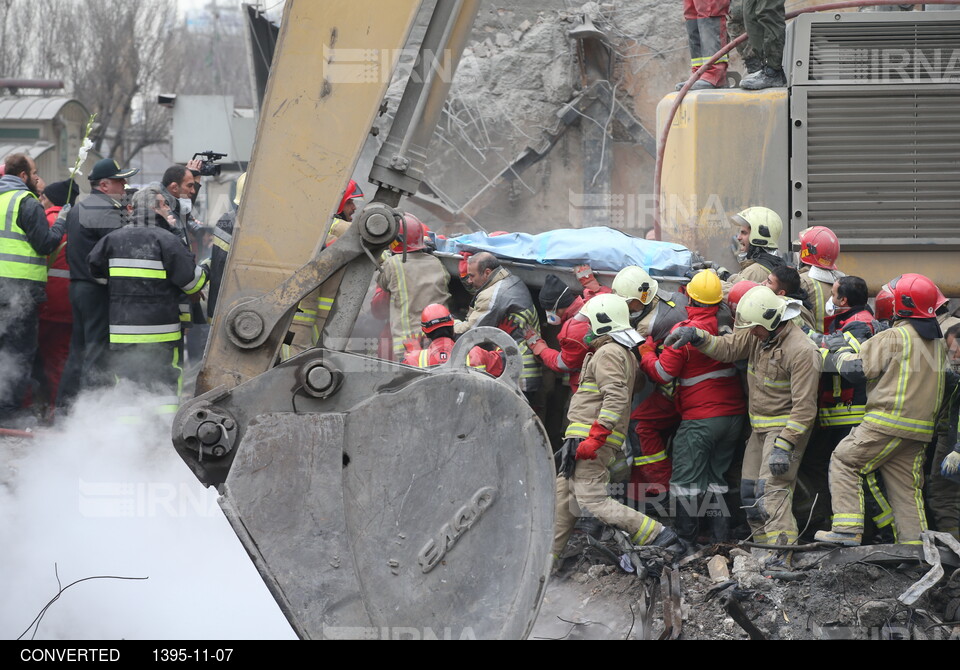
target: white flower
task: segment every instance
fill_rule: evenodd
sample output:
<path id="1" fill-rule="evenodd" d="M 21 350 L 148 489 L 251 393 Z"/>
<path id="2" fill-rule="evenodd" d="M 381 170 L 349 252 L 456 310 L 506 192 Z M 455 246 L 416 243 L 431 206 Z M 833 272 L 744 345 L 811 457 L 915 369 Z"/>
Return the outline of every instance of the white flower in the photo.
<path id="1" fill-rule="evenodd" d="M 87 152 L 94 147 L 93 142 L 88 138 L 90 137 L 85 137 L 81 146 L 82 155 L 86 156 Z"/>
<path id="2" fill-rule="evenodd" d="M 82 176 L 83 173 L 77 168 L 76 168 L 69 170 L 71 179 L 76 177 L 78 176 Z"/>
<path id="3" fill-rule="evenodd" d="M 82 146 L 78 154 L 78 159 L 77 161 L 78 165 L 83 163 L 87 159 L 88 149 Z"/>

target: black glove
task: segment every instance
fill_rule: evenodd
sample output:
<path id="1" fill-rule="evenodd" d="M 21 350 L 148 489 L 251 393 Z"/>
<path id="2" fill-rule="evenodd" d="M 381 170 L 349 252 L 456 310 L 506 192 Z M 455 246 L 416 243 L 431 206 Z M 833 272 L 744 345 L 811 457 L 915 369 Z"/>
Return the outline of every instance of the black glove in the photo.
<path id="1" fill-rule="evenodd" d="M 560 463 L 557 473 L 568 479 L 572 476 L 576 465 L 576 452 L 581 440 L 578 438 L 567 438 L 560 450 Z"/>
<path id="2" fill-rule="evenodd" d="M 716 269 L 718 276 L 722 281 L 726 281 L 730 278 L 731 274 L 725 267 L 720 267 Z"/>
<path id="3" fill-rule="evenodd" d="M 832 353 L 836 353 L 842 350 L 852 350 L 841 332 L 839 332 L 824 336 L 821 347 L 827 349 Z"/>
<path id="4" fill-rule="evenodd" d="M 685 326 L 674 329 L 664 340 L 664 347 L 671 347 L 678 350 L 687 344 L 700 345 L 704 340 L 703 333 L 700 329 L 688 326 Z"/>
<path id="5" fill-rule="evenodd" d="M 778 447 L 774 447 L 768 460 L 768 464 L 771 474 L 778 477 L 786 474 L 790 467 L 791 461 L 790 452 Z"/>

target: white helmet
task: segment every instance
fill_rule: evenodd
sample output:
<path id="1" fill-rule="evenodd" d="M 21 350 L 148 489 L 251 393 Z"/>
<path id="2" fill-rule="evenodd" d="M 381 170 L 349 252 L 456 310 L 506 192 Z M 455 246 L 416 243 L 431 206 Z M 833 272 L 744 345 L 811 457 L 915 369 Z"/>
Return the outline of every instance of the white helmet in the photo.
<path id="1" fill-rule="evenodd" d="M 732 216 L 733 221 L 739 225 L 747 225 L 750 229 L 749 243 L 753 246 L 776 250 L 783 227 L 781 217 L 774 211 L 768 208 L 756 206 L 748 208 Z"/>
<path id="2" fill-rule="evenodd" d="M 581 311 L 590 321 L 592 332 L 598 336 L 606 335 L 621 331 L 627 330 L 631 328 L 629 320 L 630 312 L 626 299 L 618 295 L 608 293 L 598 295 L 588 301 L 584 306 Z"/>
<path id="3" fill-rule="evenodd" d="M 783 321 L 785 316 L 789 319 L 796 315 L 792 308 L 789 314 L 785 314 L 788 306 L 787 301 L 773 292 L 769 287 L 761 285 L 752 288 L 744 294 L 737 305 L 735 323 L 735 328 L 751 328 L 755 326 L 760 326 L 769 331 L 775 330 Z"/>
<path id="4" fill-rule="evenodd" d="M 658 282 L 650 277 L 648 273 L 638 266 L 628 266 L 620 270 L 614 279 L 611 286 L 614 293 L 628 300 L 637 299 L 645 305 L 649 305 L 655 297 L 658 290 Z"/>

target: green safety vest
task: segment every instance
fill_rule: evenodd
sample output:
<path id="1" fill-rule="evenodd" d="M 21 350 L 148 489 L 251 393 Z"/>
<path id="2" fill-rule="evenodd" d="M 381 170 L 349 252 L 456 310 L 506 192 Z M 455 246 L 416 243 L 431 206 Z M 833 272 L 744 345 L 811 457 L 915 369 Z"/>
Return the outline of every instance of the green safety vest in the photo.
<path id="1" fill-rule="evenodd" d="M 0 223 L 0 277 L 29 280 L 46 283 L 47 279 L 47 258 L 35 251 L 27 239 L 23 229 L 17 224 L 21 204 L 26 197 L 35 197 L 31 192 L 23 190 L 13 190 L 0 194 L 0 212 L 2 216 Z"/>

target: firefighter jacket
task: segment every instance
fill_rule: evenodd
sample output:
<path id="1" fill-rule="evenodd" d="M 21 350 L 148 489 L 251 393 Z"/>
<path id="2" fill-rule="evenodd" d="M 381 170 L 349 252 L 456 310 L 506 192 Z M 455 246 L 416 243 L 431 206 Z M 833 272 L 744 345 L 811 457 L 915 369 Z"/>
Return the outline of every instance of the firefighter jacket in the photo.
<path id="1" fill-rule="evenodd" d="M 562 374 L 569 375 L 569 384 L 571 391 L 576 392 L 579 382 L 579 375 L 585 357 L 591 348 L 583 341 L 590 331 L 590 321 L 580 313 L 584 303 L 583 298 L 578 296 L 566 309 L 563 322 L 558 336 L 559 350 L 547 349 L 541 352 L 540 359 L 549 369 Z"/>
<path id="2" fill-rule="evenodd" d="M 439 259 L 425 251 L 407 252 L 405 263 L 403 254 L 392 255 L 383 262 L 377 281 L 378 286 L 390 294 L 390 322 L 393 339 L 395 360 L 401 360 L 404 354 L 404 341 L 419 338 L 421 334 L 421 313 L 426 306 L 436 303 L 448 306 L 450 299 L 448 287 L 449 276 Z"/>
<path id="3" fill-rule="evenodd" d="M 46 256 L 57 249 L 64 232 L 63 224 L 49 226 L 42 206 L 37 198 L 20 178 L 5 174 L 0 180 L 0 278 L 6 282 L 15 282 L 19 287 L 26 289 L 35 303 L 41 303 L 46 299 L 45 286 L 48 274 L 48 260 Z"/>
<path id="4" fill-rule="evenodd" d="M 829 355 L 828 367 L 833 367 L 852 381 L 866 380 L 867 396 L 863 423 L 886 435 L 922 442 L 932 440 L 937 414 L 945 391 L 946 348 L 942 338 L 930 339 L 921 338 L 911 320 L 897 320 L 892 327 L 877 334 L 861 345 L 859 353 L 844 351 Z"/>
<path id="5" fill-rule="evenodd" d="M 826 303 L 831 298 L 833 282 L 845 275 L 841 272 L 828 270 L 804 264 L 799 269 L 801 288 L 807 293 L 807 300 L 811 308 L 814 320 L 814 330 L 821 333 L 827 333 L 834 318 L 826 314 Z"/>
<path id="6" fill-rule="evenodd" d="M 180 313 L 179 303 L 182 296 L 195 294 L 207 284 L 206 269 L 196 265 L 192 254 L 176 234 L 160 224 L 147 226 L 131 224 L 107 235 L 97 243 L 89 255 L 88 270 L 93 278 L 108 279 L 109 301 L 109 329 L 111 345 L 154 343 L 179 341 L 181 336 Z"/>
<path id="7" fill-rule="evenodd" d="M 465 319 L 454 323 L 454 332 L 459 335 L 475 327 L 485 326 L 498 327 L 501 322 L 509 319 L 516 327 L 513 335 L 523 360 L 523 370 L 521 374 L 520 387 L 523 392 L 533 392 L 539 388 L 541 375 L 538 361 L 524 340 L 524 332 L 528 329 L 540 330 L 539 318 L 528 289 L 524 283 L 505 268 L 501 267 L 492 273 L 484 286 L 480 288 L 474 297 Z"/>
<path id="8" fill-rule="evenodd" d="M 819 403 L 819 423 L 821 427 L 852 426 L 858 425 L 862 421 L 866 403 L 866 383 L 862 381 L 854 383 L 843 378 L 841 374 L 825 372 L 821 379 Z M 829 334 L 841 333 L 854 352 L 858 352 L 863 343 L 878 332 L 880 324 L 875 320 L 868 306 L 861 306 L 837 314 L 831 321 Z"/>
<path id="9" fill-rule="evenodd" d="M 641 368 L 648 377 L 658 385 L 676 383 L 675 396 L 678 410 L 683 420 L 692 420 L 746 414 L 746 408 L 737 371 L 733 365 L 720 362 L 707 356 L 689 344 L 680 349 L 664 348 L 658 353 L 645 348 L 641 361 Z M 701 307 L 687 306 L 689 318 L 677 324 L 674 329 L 681 326 L 690 326 L 698 328 L 712 335 L 717 335 L 718 329 L 717 316 L 718 306 Z"/>
<path id="10" fill-rule="evenodd" d="M 655 299 L 641 311 L 642 315 L 634 327 L 644 338 L 651 337 L 658 342 L 662 342 L 678 322 L 687 319 L 686 307 L 689 301 L 685 295 L 680 293 L 674 293 L 658 290 Z"/>
<path id="11" fill-rule="evenodd" d="M 66 232 L 70 242 L 67 246 L 67 260 L 70 270 L 71 281 L 80 281 L 97 282 L 96 278 L 92 276 L 88 262 L 88 256 L 96 244 L 109 233 L 120 229 L 126 224 L 123 207 L 110 196 L 94 189 L 89 196 L 81 200 L 69 211 L 66 221 Z M 103 278 L 98 283 L 106 283 Z"/>
<path id="12" fill-rule="evenodd" d="M 402 363 L 414 367 L 425 368 L 443 364 L 448 361 L 455 344 L 453 339 L 446 337 L 434 339 L 427 349 L 416 349 L 407 351 Z M 488 351 L 476 346 L 471 349 L 467 356 L 467 365 L 488 373 L 495 377 L 499 377 L 504 369 L 502 351 Z"/>
<path id="13" fill-rule="evenodd" d="M 621 345 L 608 336 L 604 336 L 595 341 L 595 350 L 587 355 L 581 372 L 579 388 L 571 399 L 567 417 L 569 423 L 564 438 L 587 438 L 594 421 L 612 431 L 605 443 L 617 448 L 623 448 L 630 416 L 633 391 L 638 365 L 634 351 Z"/>
<path id="14" fill-rule="evenodd" d="M 774 445 L 788 452 L 813 425 L 817 416 L 817 394 L 821 370 L 821 357 L 818 347 L 793 322 L 787 322 L 770 338 L 760 340 L 751 334 L 751 329 L 740 329 L 733 334 L 720 337 L 706 334 L 704 342 L 697 346 L 700 351 L 717 360 L 732 363 L 744 358 L 748 358 L 748 410 L 751 427 L 758 433 L 779 432 Z"/>
<path id="15" fill-rule="evenodd" d="M 775 268 L 785 264 L 784 260 L 778 256 L 770 253 L 761 248 L 751 247 L 748 252 L 748 256 L 740 261 L 741 269 L 739 273 L 728 278 L 727 282 L 731 285 L 742 280 L 749 280 L 760 284 L 764 283 Z"/>

